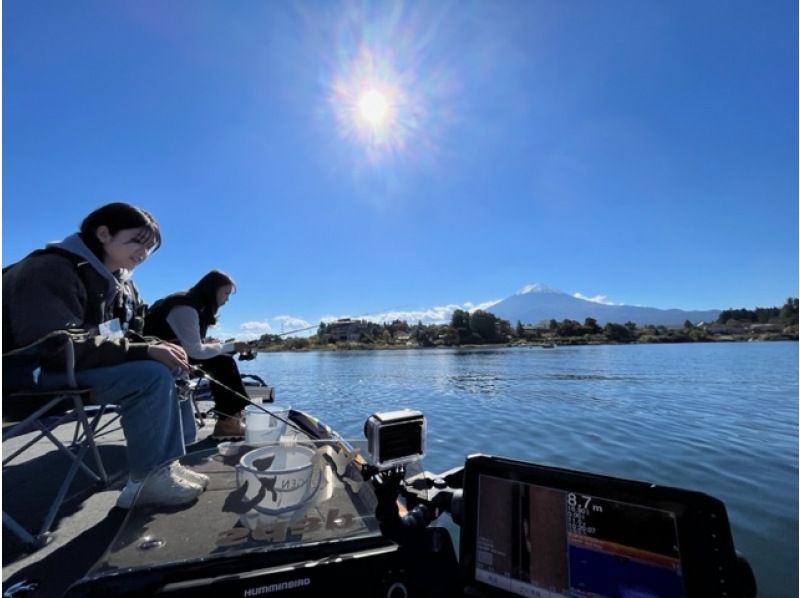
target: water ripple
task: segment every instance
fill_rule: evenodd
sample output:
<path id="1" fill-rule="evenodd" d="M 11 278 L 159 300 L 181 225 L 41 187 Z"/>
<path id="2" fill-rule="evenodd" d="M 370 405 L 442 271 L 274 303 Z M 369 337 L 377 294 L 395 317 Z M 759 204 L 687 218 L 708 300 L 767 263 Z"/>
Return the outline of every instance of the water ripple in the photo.
<path id="1" fill-rule="evenodd" d="M 347 436 L 362 438 L 364 421 L 371 412 L 407 407 L 422 410 L 428 419 L 428 452 L 425 467 L 436 472 L 459 464 L 467 453 L 483 452 L 698 490 L 718 497 L 727 504 L 737 547 L 748 557 L 756 573 L 761 596 L 796 596 L 798 549 L 798 409 L 797 343 L 712 344 L 563 347 L 550 351 L 511 348 L 484 350 L 431 350 L 265 354 L 247 367 L 277 387 L 278 400 L 314 413 Z"/>

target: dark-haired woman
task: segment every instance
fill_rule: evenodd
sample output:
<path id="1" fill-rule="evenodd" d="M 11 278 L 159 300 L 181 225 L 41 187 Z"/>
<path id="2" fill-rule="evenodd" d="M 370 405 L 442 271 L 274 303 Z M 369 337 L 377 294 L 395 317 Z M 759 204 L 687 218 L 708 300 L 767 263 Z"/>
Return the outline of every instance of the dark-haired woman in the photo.
<path id="1" fill-rule="evenodd" d="M 147 314 L 144 334 L 180 344 L 187 353 L 190 363 L 198 365 L 214 379 L 209 381 L 218 419 L 211 437 L 216 440 L 239 440 L 245 436 L 241 413 L 247 403 L 241 396 L 247 396 L 236 362 L 230 352 L 243 352 L 248 350 L 247 343 L 235 343 L 223 345 L 218 342 L 204 342 L 208 328 L 216 322 L 218 309 L 226 303 L 235 289 L 233 278 L 218 270 L 212 270 L 205 275 L 190 289 L 172 294 L 154 303 Z"/>
<path id="2" fill-rule="evenodd" d="M 173 372 L 189 370 L 187 356 L 179 346 L 167 343 L 149 343 L 136 332 L 141 332 L 143 307 L 130 277 L 131 272 L 160 246 L 161 236 L 158 224 L 149 212 L 126 203 L 106 204 L 91 213 L 81 223 L 80 232 L 36 251 L 3 271 L 3 333 L 4 351 L 27 345 L 54 331 L 67 330 L 79 332 L 74 337 L 76 378 L 79 385 L 93 388 L 92 400 L 97 404 L 117 404 L 122 415 L 121 422 L 126 439 L 130 479 L 117 500 L 118 507 L 129 508 L 138 492 L 138 504 L 175 505 L 189 502 L 198 496 L 208 483 L 208 478 L 181 466 L 177 459 L 185 454 L 183 421 L 179 406 Z M 40 384 L 46 388 L 65 385 L 64 365 L 55 360 L 42 366 Z M 143 487 L 143 480 L 152 472 L 149 483 Z"/>

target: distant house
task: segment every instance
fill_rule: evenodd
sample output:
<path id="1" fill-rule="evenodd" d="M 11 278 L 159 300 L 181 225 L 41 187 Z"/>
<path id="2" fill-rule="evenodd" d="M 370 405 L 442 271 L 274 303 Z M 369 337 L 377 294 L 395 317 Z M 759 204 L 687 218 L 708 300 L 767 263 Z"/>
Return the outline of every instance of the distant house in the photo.
<path id="1" fill-rule="evenodd" d="M 408 342 L 411 338 L 411 334 L 404 332 L 399 332 L 401 333 L 398 333 L 394 336 L 394 340 L 399 343 L 404 343 Z"/>
<path id="2" fill-rule="evenodd" d="M 781 332 L 783 328 L 781 325 L 765 323 L 767 324 L 753 324 L 750 326 L 750 330 L 757 333 L 774 332 Z"/>
<path id="3" fill-rule="evenodd" d="M 326 331 L 330 338 L 337 341 L 357 341 L 367 332 L 369 323 L 363 320 L 353 320 L 349 318 L 344 318 L 327 324 Z"/>
<path id="4" fill-rule="evenodd" d="M 696 327 L 706 331 L 713 334 L 727 334 L 732 332 L 731 327 L 715 322 L 708 323 L 704 322 L 700 322 Z"/>

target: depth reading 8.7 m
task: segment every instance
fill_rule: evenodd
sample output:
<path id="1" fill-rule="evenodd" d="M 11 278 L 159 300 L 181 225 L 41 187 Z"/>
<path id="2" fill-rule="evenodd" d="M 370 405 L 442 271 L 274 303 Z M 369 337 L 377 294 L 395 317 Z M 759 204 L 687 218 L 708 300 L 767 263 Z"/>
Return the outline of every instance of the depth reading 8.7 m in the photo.
<path id="1" fill-rule="evenodd" d="M 568 493 L 567 498 L 567 505 L 568 519 L 567 517 L 568 530 L 570 533 L 584 535 L 594 535 L 597 531 L 595 527 L 587 524 L 587 516 L 591 513 L 603 513 L 603 506 L 600 504 L 592 504 L 592 497 L 572 493 Z"/>

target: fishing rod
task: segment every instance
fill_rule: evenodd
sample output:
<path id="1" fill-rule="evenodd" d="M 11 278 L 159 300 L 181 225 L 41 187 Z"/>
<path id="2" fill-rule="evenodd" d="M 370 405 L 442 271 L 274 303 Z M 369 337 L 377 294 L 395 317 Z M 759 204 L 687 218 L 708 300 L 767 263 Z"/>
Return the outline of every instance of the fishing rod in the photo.
<path id="1" fill-rule="evenodd" d="M 293 330 L 274 335 L 279 337 L 286 336 L 299 332 L 303 332 L 309 330 L 319 327 L 319 323 L 315 325 L 309 326 L 304 328 L 298 329 Z"/>
<path id="2" fill-rule="evenodd" d="M 199 366 L 195 365 L 190 367 L 190 373 L 196 376 L 200 379 L 205 378 L 217 385 L 230 392 L 250 405 L 256 407 L 266 414 L 271 416 L 288 425 L 298 431 L 305 433 L 303 429 L 295 423 L 285 419 L 266 409 L 263 405 L 252 400 L 248 397 L 243 395 L 237 391 L 222 383 L 208 373 Z M 241 422 L 242 418 L 238 416 L 222 413 L 214 409 L 218 415 L 235 419 Z"/>
<path id="3" fill-rule="evenodd" d="M 303 332 L 317 328 L 319 328 L 319 323 L 314 325 L 281 333 L 273 335 L 274 336 L 281 337 L 286 336 L 300 332 Z M 381 310 L 367 314 L 362 315 L 353 317 L 352 319 L 360 320 L 363 319 L 368 318 L 373 315 L 382 313 L 393 310 L 402 308 L 407 306 L 396 306 Z M 326 324 L 332 323 L 336 321 L 335 319 L 331 322 L 323 322 Z"/>
<path id="4" fill-rule="evenodd" d="M 200 379 L 204 378 L 216 384 L 240 398 L 250 405 L 288 425 L 300 432 L 305 432 L 299 426 L 290 421 L 288 421 L 264 408 L 262 404 L 254 402 L 248 397 L 243 395 L 237 391 L 222 383 L 212 376 L 198 365 L 193 365 L 190 369 L 190 374 L 194 374 Z M 311 326 L 282 333 L 274 336 L 280 337 L 309 330 L 320 327 L 318 325 Z M 239 359 L 253 359 L 255 356 L 252 349 L 246 353 L 240 353 Z M 242 417 L 222 413 L 214 409 L 215 412 L 219 415 L 236 419 L 242 421 Z M 398 309 L 405 306 L 397 306 L 381 310 L 377 313 Z M 363 319 L 368 317 L 373 314 L 368 314 L 357 316 L 356 319 Z"/>

